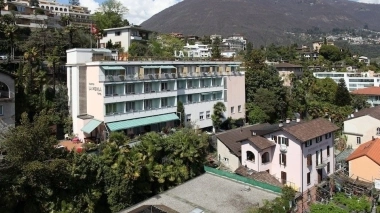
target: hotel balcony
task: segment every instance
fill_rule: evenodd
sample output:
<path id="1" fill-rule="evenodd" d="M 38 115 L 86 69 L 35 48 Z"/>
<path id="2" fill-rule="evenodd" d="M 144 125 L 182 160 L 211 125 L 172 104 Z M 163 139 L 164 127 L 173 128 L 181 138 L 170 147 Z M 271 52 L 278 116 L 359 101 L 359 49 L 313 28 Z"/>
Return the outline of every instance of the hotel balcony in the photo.
<path id="1" fill-rule="evenodd" d="M 144 117 L 148 117 L 157 115 L 161 114 L 174 113 L 176 112 L 177 108 L 176 106 L 165 106 L 167 107 L 155 108 L 147 109 L 135 110 L 131 110 L 123 112 L 118 112 L 106 114 L 104 118 L 105 123 L 113 122 L 131 119 L 139 118 Z"/>
<path id="2" fill-rule="evenodd" d="M 173 90 L 168 89 L 164 90 L 158 90 L 156 91 L 152 90 L 149 92 L 136 92 L 124 94 L 106 94 L 104 98 L 104 102 L 105 104 L 110 103 L 124 102 L 131 101 L 139 100 L 152 99 L 159 98 L 172 97 L 176 97 L 177 95 L 177 90 Z"/>
<path id="3" fill-rule="evenodd" d="M 201 87 L 197 86 L 187 87 L 188 88 L 182 87 L 183 88 L 179 87 L 178 90 L 178 95 L 183 95 L 199 93 L 204 93 L 217 92 L 221 92 L 224 90 L 224 86 L 222 85 L 216 85 L 214 86 L 207 86 Z"/>
<path id="4" fill-rule="evenodd" d="M 153 57 L 147 56 L 139 57 L 135 57 L 127 56 L 129 57 L 109 56 L 93 56 L 92 59 L 93 62 L 98 61 L 191 61 L 195 62 L 200 61 L 219 61 L 223 62 L 230 61 L 240 61 L 234 58 L 224 58 L 218 59 L 204 58 L 184 57 L 179 58 L 174 56 L 172 57 Z"/>
<path id="5" fill-rule="evenodd" d="M 132 81 L 154 80 L 171 79 L 176 79 L 177 77 L 178 76 L 174 73 L 162 73 L 160 74 L 152 74 L 140 75 L 136 74 L 128 75 L 100 75 L 99 78 L 99 82 L 111 83 L 113 82 Z"/>

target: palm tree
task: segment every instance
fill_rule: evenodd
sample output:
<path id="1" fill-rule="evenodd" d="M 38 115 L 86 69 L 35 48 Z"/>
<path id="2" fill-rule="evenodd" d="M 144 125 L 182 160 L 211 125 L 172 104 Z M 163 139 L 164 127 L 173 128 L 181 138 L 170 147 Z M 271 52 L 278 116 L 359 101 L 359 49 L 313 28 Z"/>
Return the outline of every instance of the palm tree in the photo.
<path id="1" fill-rule="evenodd" d="M 213 122 L 214 129 L 218 129 L 222 123 L 222 120 L 225 118 L 224 113 L 226 110 L 226 108 L 223 102 L 218 102 L 214 105 L 213 109 L 213 113 L 211 117 Z"/>
<path id="2" fill-rule="evenodd" d="M 57 54 L 58 51 L 56 50 L 59 48 L 55 47 L 53 51 L 53 55 L 49 55 L 47 59 L 49 69 L 50 68 L 52 68 L 53 74 L 53 93 L 55 98 L 56 87 L 55 89 L 55 86 L 56 81 L 55 79 L 56 75 L 55 77 L 56 64 L 59 63 L 60 59 L 58 55 Z"/>

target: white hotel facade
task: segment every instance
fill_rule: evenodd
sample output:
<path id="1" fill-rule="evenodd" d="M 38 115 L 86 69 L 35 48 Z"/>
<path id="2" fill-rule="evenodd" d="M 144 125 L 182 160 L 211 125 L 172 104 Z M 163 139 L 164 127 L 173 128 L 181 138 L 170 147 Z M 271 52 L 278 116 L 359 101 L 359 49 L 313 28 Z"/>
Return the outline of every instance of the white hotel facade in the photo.
<path id="1" fill-rule="evenodd" d="M 241 62 L 233 61 L 207 61 L 203 59 L 199 61 L 178 59 L 173 61 L 152 61 L 148 59 L 136 61 L 126 60 L 113 55 L 109 49 L 72 49 L 67 51 L 67 82 L 69 101 L 69 107 L 73 122 L 73 133 L 82 140 L 86 138 L 98 138 L 102 139 L 111 131 L 123 131 L 131 137 L 151 131 L 160 131 L 165 127 L 174 127 L 174 122 L 184 116 L 185 123 L 193 123 L 197 129 L 212 128 L 211 116 L 214 104 L 222 101 L 226 106 L 225 116 L 237 119 L 245 117 L 245 79 L 244 72 L 239 70 Z M 185 114 L 177 113 L 177 104 L 178 100 L 184 104 Z"/>

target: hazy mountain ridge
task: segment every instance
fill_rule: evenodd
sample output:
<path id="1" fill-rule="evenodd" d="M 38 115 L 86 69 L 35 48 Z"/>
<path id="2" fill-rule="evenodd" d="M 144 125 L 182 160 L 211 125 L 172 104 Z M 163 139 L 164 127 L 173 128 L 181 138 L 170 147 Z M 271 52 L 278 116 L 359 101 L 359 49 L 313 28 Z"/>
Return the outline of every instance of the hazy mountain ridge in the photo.
<path id="1" fill-rule="evenodd" d="M 305 30 L 317 27 L 323 30 L 330 30 L 334 28 L 362 28 L 367 24 L 370 29 L 380 30 L 380 5 L 359 3 L 346 0 L 185 0 L 164 10 L 142 23 L 142 27 L 164 33 L 178 32 L 188 35 L 203 35 L 220 34 L 227 36 L 235 33 L 239 33 L 244 35 L 256 44 L 262 44 L 275 42 L 282 43 L 293 39 L 284 33 L 298 29 Z"/>

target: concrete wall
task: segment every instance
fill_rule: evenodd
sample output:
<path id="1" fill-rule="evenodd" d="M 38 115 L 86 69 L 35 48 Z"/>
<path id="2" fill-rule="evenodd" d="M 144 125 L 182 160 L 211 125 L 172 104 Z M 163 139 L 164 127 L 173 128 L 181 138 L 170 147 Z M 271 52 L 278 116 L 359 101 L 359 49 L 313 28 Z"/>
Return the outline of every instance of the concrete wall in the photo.
<path id="1" fill-rule="evenodd" d="M 376 133 L 377 128 L 380 127 L 380 120 L 379 120 L 367 115 L 368 116 L 363 116 L 351 119 L 348 120 L 344 122 L 344 133 L 347 137 L 347 145 L 351 145 L 353 149 L 356 149 L 360 144 L 357 144 L 357 137 L 361 137 L 361 144 L 368 142 L 368 141 L 372 140 L 372 136 L 377 137 L 379 137 Z"/>
<path id="2" fill-rule="evenodd" d="M 114 45 L 116 41 L 117 42 L 121 42 L 121 47 L 127 52 L 131 42 L 131 38 L 130 29 L 116 29 L 118 30 L 113 30 L 107 31 L 107 36 L 102 38 L 100 41 L 100 43 L 106 45 L 106 44 L 110 39 Z M 115 32 L 120 32 L 120 35 L 118 36 L 115 35 Z"/>
<path id="3" fill-rule="evenodd" d="M 376 179 L 380 179 L 380 166 L 372 160 L 366 156 L 363 156 L 349 161 L 349 176 L 355 180 L 358 176 L 360 180 L 367 181 L 373 181 Z"/>
<path id="4" fill-rule="evenodd" d="M 228 116 L 229 116 L 234 119 L 245 118 L 245 76 L 243 75 L 241 76 L 228 76 L 224 78 L 226 78 L 227 88 L 227 101 L 226 105 L 227 111 Z M 234 107 L 234 113 L 231 112 L 231 107 Z M 241 109 L 239 112 L 239 105 Z"/>
<path id="5" fill-rule="evenodd" d="M 6 74 L 0 72 L 0 82 L 4 84 L 8 87 L 8 91 L 1 91 L 1 93 L 5 93 L 5 96 L 9 97 L 7 98 L 0 98 L 0 106 L 2 106 L 3 110 L 3 114 L 0 114 L 0 119 L 4 121 L 7 125 L 14 125 L 15 123 L 15 84 L 14 79 L 10 76 Z"/>
<path id="6" fill-rule="evenodd" d="M 235 171 L 240 165 L 241 167 L 241 163 L 238 157 L 230 152 L 230 151 L 218 138 L 217 141 L 217 150 L 218 156 L 217 156 L 221 163 L 222 163 L 226 166 L 232 170 L 230 171 Z M 225 162 L 225 158 L 229 160 Z"/>

